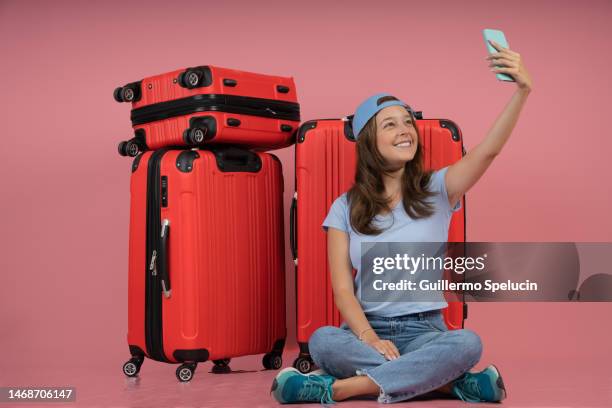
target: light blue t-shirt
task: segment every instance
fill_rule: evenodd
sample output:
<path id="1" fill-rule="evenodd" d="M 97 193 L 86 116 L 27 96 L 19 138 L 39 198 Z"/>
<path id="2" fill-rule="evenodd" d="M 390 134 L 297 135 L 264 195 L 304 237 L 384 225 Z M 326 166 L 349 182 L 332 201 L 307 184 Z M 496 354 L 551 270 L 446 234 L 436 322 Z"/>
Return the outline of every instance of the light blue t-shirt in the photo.
<path id="1" fill-rule="evenodd" d="M 346 192 L 338 197 L 332 205 L 323 223 L 324 230 L 331 227 L 348 233 L 350 246 L 349 251 L 352 265 L 357 271 L 355 278 L 355 292 L 365 313 L 369 315 L 392 317 L 444 308 L 448 305 L 440 293 L 440 301 L 428 302 L 366 302 L 361 299 L 361 242 L 446 242 L 452 213 L 460 209 L 461 201 L 453 208 L 450 207 L 445 182 L 445 176 L 448 166 L 432 173 L 428 190 L 436 194 L 429 199 L 434 204 L 434 212 L 429 218 L 413 219 L 405 212 L 401 200 L 390 214 L 378 215 L 373 219 L 374 225 L 384 230 L 380 235 L 366 235 L 356 232 L 350 224 L 350 214 Z"/>

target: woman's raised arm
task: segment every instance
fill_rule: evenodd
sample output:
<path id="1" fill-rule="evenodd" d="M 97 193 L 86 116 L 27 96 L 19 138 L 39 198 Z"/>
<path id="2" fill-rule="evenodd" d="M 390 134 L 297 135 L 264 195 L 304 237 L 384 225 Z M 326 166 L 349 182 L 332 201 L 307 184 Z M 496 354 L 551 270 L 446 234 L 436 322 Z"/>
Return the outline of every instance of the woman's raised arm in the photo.
<path id="1" fill-rule="evenodd" d="M 450 166 L 446 174 L 445 182 L 451 208 L 455 205 L 460 199 L 480 178 L 495 158 L 501 151 L 515 126 L 523 106 L 532 88 L 532 80 L 524 65 L 521 55 L 509 49 L 503 48 L 495 42 L 490 43 L 499 51 L 487 57 L 494 73 L 504 73 L 512 76 L 517 86 L 516 90 L 509 102 L 496 120 L 483 141 L 464 156 L 461 160 Z"/>

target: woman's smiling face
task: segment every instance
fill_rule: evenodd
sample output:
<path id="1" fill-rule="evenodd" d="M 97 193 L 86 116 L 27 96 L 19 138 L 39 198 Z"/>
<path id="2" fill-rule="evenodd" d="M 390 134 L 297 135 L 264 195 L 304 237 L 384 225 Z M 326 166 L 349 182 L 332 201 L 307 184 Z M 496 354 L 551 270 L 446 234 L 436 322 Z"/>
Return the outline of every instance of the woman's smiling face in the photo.
<path id="1" fill-rule="evenodd" d="M 413 118 L 407 110 L 401 106 L 395 105 L 384 108 L 378 112 L 375 118 L 376 122 L 376 145 L 378 150 L 385 160 L 390 168 L 394 169 L 403 167 L 407 162 L 413 159 L 416 153 L 418 145 L 418 136 Z"/>

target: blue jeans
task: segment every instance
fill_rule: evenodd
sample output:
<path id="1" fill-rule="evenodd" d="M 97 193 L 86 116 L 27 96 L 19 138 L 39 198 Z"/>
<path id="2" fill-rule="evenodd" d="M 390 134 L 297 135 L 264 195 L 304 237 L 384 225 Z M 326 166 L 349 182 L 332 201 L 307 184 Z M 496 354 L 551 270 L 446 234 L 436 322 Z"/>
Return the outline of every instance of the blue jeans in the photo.
<path id="1" fill-rule="evenodd" d="M 345 323 L 338 327 L 328 326 L 322 327 L 315 331 L 309 340 L 309 348 L 312 359 L 321 368 L 334 377 L 342 379 L 365 374 L 380 387 L 378 401 L 382 403 L 391 403 L 409 399 L 436 389 L 450 382 L 469 370 L 479 361 L 482 351 L 482 345 L 479 336 L 472 331 L 465 329 L 448 331 L 440 311 L 431 311 L 398 317 L 388 317 L 368 316 L 369 323 L 381 339 L 393 341 L 400 353 L 400 358 L 388 361 L 374 348 L 359 340 Z"/>

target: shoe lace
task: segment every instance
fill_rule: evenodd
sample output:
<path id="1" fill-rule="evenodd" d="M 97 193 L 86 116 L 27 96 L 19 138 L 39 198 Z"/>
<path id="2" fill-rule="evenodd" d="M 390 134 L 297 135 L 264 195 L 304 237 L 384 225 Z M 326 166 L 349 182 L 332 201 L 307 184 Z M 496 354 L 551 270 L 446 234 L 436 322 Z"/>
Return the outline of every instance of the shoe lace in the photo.
<path id="1" fill-rule="evenodd" d="M 316 401 L 318 398 L 321 404 L 331 404 L 335 403 L 331 395 L 331 385 L 323 377 L 316 375 L 309 375 L 307 379 L 304 382 L 298 394 L 298 399 L 305 401 Z"/>
<path id="2" fill-rule="evenodd" d="M 462 393 L 466 397 L 477 400 L 481 400 L 481 391 L 478 380 L 473 376 L 467 376 L 459 382 L 460 388 Z"/>

